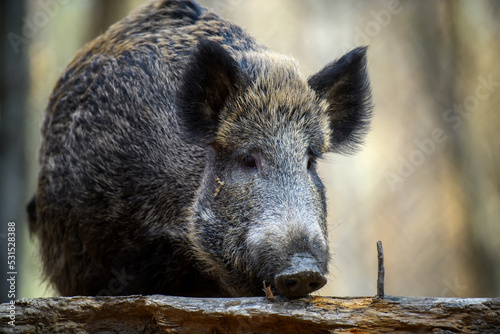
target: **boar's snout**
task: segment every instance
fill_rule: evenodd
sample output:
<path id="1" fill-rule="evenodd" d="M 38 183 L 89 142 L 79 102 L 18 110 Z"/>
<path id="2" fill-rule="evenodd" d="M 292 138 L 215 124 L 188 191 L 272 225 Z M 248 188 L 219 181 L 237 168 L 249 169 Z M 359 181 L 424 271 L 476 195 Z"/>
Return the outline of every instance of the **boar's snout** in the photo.
<path id="1" fill-rule="evenodd" d="M 298 297 L 302 297 L 323 287 L 327 281 L 324 275 L 320 271 L 317 261 L 310 254 L 297 254 L 292 257 L 290 266 L 275 276 L 275 285 L 283 295 L 294 298 Z"/>

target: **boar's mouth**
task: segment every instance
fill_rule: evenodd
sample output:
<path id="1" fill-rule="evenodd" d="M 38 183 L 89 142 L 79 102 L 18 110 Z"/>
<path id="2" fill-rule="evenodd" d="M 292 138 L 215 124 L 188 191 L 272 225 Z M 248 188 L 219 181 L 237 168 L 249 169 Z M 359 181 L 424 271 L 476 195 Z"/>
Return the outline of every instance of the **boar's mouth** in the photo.
<path id="1" fill-rule="evenodd" d="M 318 290 L 324 286 L 327 281 L 324 275 L 322 274 L 317 262 L 312 256 L 306 253 L 300 253 L 293 256 L 290 261 L 290 266 L 276 275 L 274 279 L 276 287 L 277 287 L 281 294 L 291 298 L 297 298 L 305 296 L 310 293 Z"/>

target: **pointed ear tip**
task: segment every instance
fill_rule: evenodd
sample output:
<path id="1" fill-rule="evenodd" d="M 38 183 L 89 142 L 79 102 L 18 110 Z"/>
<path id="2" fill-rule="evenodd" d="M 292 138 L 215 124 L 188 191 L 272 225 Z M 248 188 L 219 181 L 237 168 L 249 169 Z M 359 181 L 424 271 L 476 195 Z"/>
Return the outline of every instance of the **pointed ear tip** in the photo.
<path id="1" fill-rule="evenodd" d="M 360 58 L 361 59 L 366 59 L 367 56 L 368 46 L 361 46 L 356 48 L 351 51 L 355 56 Z"/>

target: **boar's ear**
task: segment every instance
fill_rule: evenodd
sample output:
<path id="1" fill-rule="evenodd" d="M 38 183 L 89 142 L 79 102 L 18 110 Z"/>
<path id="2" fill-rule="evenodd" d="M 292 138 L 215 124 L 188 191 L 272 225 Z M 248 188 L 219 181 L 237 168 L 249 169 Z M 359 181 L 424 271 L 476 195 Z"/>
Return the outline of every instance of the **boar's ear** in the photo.
<path id="1" fill-rule="evenodd" d="M 356 150 L 362 142 L 368 130 L 372 111 L 370 86 L 366 66 L 366 47 L 359 47 L 349 52 L 339 59 L 329 64 L 316 74 L 310 77 L 308 81 L 311 88 L 316 92 L 318 96 L 325 99 L 329 105 L 328 111 L 330 112 L 332 135 L 331 140 L 331 147 L 333 152 L 344 153 L 350 153 Z"/>
<path id="2" fill-rule="evenodd" d="M 210 144 L 214 137 L 219 124 L 220 113 L 229 97 L 241 91 L 244 85 L 244 77 L 237 63 L 222 46 L 215 42 L 207 40 L 200 40 L 190 60 L 182 77 L 180 88 L 177 95 L 177 104 L 180 110 L 181 121 L 187 131 L 187 139 L 203 144 Z"/>

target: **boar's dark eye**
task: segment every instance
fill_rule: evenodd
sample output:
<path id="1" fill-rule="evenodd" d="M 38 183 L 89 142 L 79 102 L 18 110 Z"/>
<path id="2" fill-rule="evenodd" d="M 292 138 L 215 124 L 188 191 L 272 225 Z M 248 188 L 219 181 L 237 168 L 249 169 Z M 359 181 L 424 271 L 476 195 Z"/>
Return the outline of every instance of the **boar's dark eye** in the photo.
<path id="1" fill-rule="evenodd" d="M 245 155 L 243 158 L 243 166 L 248 169 L 253 169 L 251 170 L 257 171 L 258 169 L 257 162 L 256 158 L 251 155 Z"/>
<path id="2" fill-rule="evenodd" d="M 315 160 L 311 157 L 309 157 L 307 163 L 307 170 L 309 170 L 313 167 L 314 161 Z"/>
<path id="3" fill-rule="evenodd" d="M 314 168 L 317 162 L 317 158 L 315 157 L 308 157 L 307 166 L 307 170 L 310 171 Z"/>

